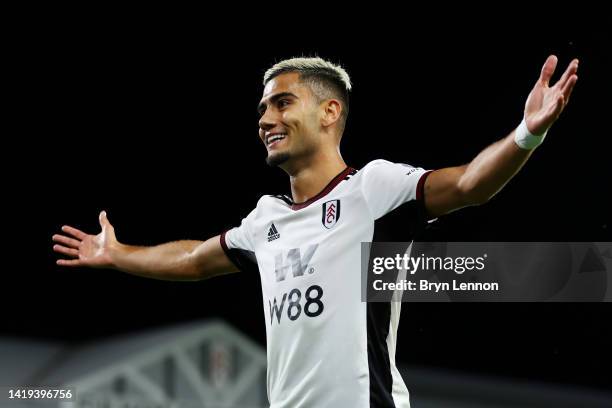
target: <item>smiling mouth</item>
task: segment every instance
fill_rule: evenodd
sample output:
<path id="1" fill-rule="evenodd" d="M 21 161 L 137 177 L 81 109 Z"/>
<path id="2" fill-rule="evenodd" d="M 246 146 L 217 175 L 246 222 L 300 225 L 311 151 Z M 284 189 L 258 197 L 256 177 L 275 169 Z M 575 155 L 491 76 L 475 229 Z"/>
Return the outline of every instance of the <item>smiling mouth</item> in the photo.
<path id="1" fill-rule="evenodd" d="M 271 147 L 287 137 L 287 133 L 277 133 L 271 135 L 266 138 L 266 145 L 267 147 Z"/>

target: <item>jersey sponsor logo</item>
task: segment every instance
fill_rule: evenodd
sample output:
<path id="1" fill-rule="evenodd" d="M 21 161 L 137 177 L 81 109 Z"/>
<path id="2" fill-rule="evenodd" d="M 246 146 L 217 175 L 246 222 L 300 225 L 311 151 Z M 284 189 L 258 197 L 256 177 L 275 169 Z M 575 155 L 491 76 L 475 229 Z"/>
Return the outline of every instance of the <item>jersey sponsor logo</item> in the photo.
<path id="1" fill-rule="evenodd" d="M 322 206 L 322 223 L 327 229 L 331 229 L 335 225 L 339 219 L 340 215 L 340 200 L 331 200 L 326 202 Z"/>
<path id="2" fill-rule="evenodd" d="M 270 242 L 279 238 L 280 238 L 280 234 L 273 223 L 272 223 L 268 231 L 267 238 L 268 242 Z"/>
<path id="3" fill-rule="evenodd" d="M 275 257 L 275 269 L 276 281 L 279 282 L 285 280 L 288 270 L 291 269 L 294 277 L 299 277 L 304 275 L 307 269 L 309 273 L 314 273 L 314 268 L 309 268 L 309 264 L 314 254 L 318 247 L 318 243 L 307 247 L 302 257 L 302 254 L 300 248 L 293 248 L 288 251 L 286 257 L 284 255 L 284 251 L 277 253 Z"/>
<path id="4" fill-rule="evenodd" d="M 323 288 L 318 285 L 312 285 L 303 292 L 296 288 L 290 291 L 289 294 L 284 293 L 280 302 L 275 297 L 273 303 L 269 299 L 270 315 L 270 325 L 274 325 L 274 316 L 280 326 L 285 305 L 287 304 L 286 314 L 289 320 L 294 321 L 298 319 L 302 314 L 308 317 L 313 318 L 322 314 L 324 310 L 324 305 L 322 301 L 323 293 Z"/>
<path id="5" fill-rule="evenodd" d="M 281 325 L 285 312 L 289 321 L 294 321 L 304 315 L 310 318 L 316 317 L 322 314 L 324 310 L 324 305 L 322 301 L 323 293 L 323 288 L 318 285 L 311 285 L 307 289 L 299 288 L 294 288 L 288 292 L 282 293 L 282 298 L 279 294 L 272 299 L 268 299 L 270 311 L 270 325 L 274 324 L 275 319 Z M 290 268 L 294 278 L 303 276 L 307 273 L 312 275 L 315 271 L 314 268 L 309 266 L 314 254 L 318 248 L 318 244 L 309 245 L 305 250 L 298 248 L 293 248 L 286 252 L 282 251 L 278 252 L 275 257 L 275 273 L 277 282 L 284 281 Z"/>

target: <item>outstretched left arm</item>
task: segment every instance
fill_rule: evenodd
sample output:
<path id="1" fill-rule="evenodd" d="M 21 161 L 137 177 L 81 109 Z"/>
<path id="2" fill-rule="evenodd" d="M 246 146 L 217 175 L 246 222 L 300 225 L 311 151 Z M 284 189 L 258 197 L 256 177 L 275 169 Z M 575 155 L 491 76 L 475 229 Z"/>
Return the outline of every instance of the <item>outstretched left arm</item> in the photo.
<path id="1" fill-rule="evenodd" d="M 493 196 L 517 173 L 532 154 L 533 149 L 528 150 L 519 146 L 515 140 L 516 129 L 506 137 L 494 143 L 483 150 L 467 165 L 445 168 L 432 172 L 425 182 L 425 205 L 430 216 L 436 217 L 466 206 L 482 204 Z M 527 98 L 524 114 L 524 120 L 528 132 L 534 135 L 543 135 L 552 125 L 566 106 L 577 79 L 578 60 L 574 59 L 569 65 L 559 81 L 550 87 L 549 82 L 557 64 L 557 57 L 551 54 L 546 61 L 542 69 L 540 77 Z"/>

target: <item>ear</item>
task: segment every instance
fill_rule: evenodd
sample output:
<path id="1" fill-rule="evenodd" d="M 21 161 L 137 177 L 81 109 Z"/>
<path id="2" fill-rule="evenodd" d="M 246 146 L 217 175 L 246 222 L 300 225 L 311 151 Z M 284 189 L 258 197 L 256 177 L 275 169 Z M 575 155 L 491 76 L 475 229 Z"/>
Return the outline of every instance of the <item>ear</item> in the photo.
<path id="1" fill-rule="evenodd" d="M 322 126 L 327 127 L 332 125 L 337 122 L 340 118 L 342 110 L 342 106 L 339 100 L 335 99 L 329 99 L 322 102 L 323 114 L 321 121 Z"/>

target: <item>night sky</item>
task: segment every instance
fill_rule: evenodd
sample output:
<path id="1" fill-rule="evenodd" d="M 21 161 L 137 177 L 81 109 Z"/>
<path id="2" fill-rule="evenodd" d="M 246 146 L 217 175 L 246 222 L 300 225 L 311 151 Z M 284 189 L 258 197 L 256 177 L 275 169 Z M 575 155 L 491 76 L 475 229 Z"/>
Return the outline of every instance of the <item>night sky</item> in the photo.
<path id="1" fill-rule="evenodd" d="M 439 240 L 476 241 L 611 241 L 611 173 L 609 139 L 611 71 L 606 59 L 611 47 L 600 29 L 577 33 L 566 27 L 561 32 L 509 38 L 502 29 L 435 26 L 417 29 L 391 24 L 375 29 L 342 30 L 334 41 L 317 32 L 305 40 L 287 38 L 287 33 L 273 31 L 237 39 L 189 26 L 75 31 L 64 27 L 30 38 L 17 65 L 23 77 L 23 92 L 16 104 L 27 113 L 16 136 L 15 164 L 3 164 L 7 182 L 4 252 L 1 335 L 74 342 L 99 340 L 109 336 L 191 320 L 220 317 L 264 345 L 265 332 L 259 276 L 240 273 L 195 283 L 153 281 L 107 270 L 66 269 L 56 266 L 51 237 L 64 223 L 97 233 L 97 213 L 105 208 L 121 242 L 148 245 L 179 239 L 205 239 L 239 223 L 262 195 L 289 192 L 286 174 L 265 164 L 265 150 L 258 138 L 256 105 L 262 95 L 261 75 L 273 63 L 287 57 L 316 54 L 342 64 L 352 77 L 351 111 L 342 144 L 343 158 L 355 169 L 378 157 L 432 169 L 466 163 L 487 145 L 511 132 L 521 120 L 524 101 L 550 52 L 559 55 L 558 75 L 574 56 L 580 58 L 579 79 L 570 104 L 521 173 L 487 205 L 458 211 L 441 219 Z M 612 303 L 568 303 L 446 304 L 404 304 L 397 354 L 398 361 L 408 365 L 450 368 L 468 372 L 598 387 L 608 387 L 612 312 Z"/>

